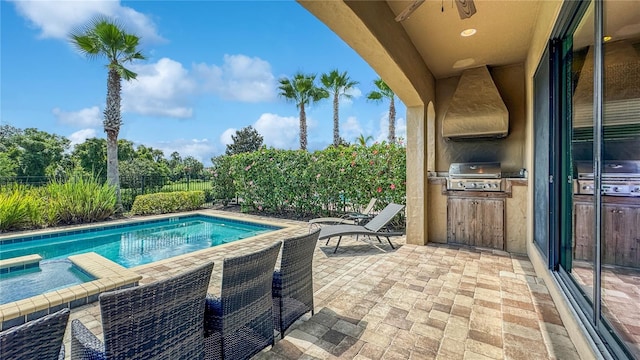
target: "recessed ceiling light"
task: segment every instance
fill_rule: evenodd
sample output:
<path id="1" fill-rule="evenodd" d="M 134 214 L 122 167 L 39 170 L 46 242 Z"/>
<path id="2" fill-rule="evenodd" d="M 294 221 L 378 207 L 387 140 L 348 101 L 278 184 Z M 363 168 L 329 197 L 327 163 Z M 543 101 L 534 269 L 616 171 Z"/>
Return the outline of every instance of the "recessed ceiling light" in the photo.
<path id="1" fill-rule="evenodd" d="M 475 59 L 471 58 L 467 58 L 465 59 L 459 60 L 454 63 L 453 68 L 456 69 L 464 68 L 474 64 L 475 63 Z"/>
<path id="2" fill-rule="evenodd" d="M 472 35 L 476 34 L 477 30 L 473 28 L 468 28 L 470 29 L 466 29 L 461 32 L 461 36 L 466 37 L 472 36 Z"/>
<path id="3" fill-rule="evenodd" d="M 612 38 L 611 36 L 604 36 L 603 38 L 603 42 L 607 42 L 613 39 Z"/>

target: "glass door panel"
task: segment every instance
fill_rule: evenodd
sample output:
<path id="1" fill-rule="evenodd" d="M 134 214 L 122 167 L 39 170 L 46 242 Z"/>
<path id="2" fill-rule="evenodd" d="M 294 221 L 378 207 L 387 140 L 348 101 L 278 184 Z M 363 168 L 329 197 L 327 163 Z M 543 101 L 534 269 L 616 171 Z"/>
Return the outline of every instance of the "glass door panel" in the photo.
<path id="1" fill-rule="evenodd" d="M 640 359 L 640 195 L 633 190 L 640 185 L 639 168 L 632 165 L 640 162 L 640 4 L 632 1 L 604 1 L 603 74 L 603 136 L 602 157 L 603 169 L 602 180 L 603 186 L 611 185 L 603 193 L 601 242 L 602 246 L 602 261 L 601 276 L 602 318 L 636 359 Z M 630 163 L 629 170 L 621 171 L 625 162 Z"/>
<path id="2" fill-rule="evenodd" d="M 567 161 L 563 167 L 567 181 L 564 190 L 564 205 L 563 213 L 570 214 L 564 223 L 571 232 L 565 234 L 564 241 L 571 246 L 564 246 L 561 256 L 561 266 L 569 274 L 586 301 L 585 315 L 592 318 L 591 304 L 594 298 L 594 267 L 595 255 L 593 187 L 593 131 L 594 127 L 593 112 L 593 73 L 594 69 L 593 54 L 594 25 L 593 4 L 591 4 L 572 34 L 565 40 L 565 44 L 571 44 L 570 48 L 565 45 L 566 56 L 564 60 L 565 73 L 567 78 L 565 86 L 566 103 L 565 116 L 571 122 L 565 127 L 566 137 Z"/>

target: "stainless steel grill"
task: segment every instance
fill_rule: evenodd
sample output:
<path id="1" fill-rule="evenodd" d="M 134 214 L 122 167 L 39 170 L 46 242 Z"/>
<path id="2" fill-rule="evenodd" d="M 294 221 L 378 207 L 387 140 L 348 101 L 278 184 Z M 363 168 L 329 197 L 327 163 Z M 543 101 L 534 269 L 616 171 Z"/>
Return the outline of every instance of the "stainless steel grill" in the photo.
<path id="1" fill-rule="evenodd" d="M 486 191 L 497 192 L 504 191 L 504 188 L 500 163 L 493 162 L 487 163 L 451 163 L 449 170 L 449 174 L 447 180 L 447 190 Z"/>
<path id="2" fill-rule="evenodd" d="M 601 192 L 604 195 L 617 196 L 625 196 L 627 197 L 636 196 L 640 197 L 640 161 L 608 161 L 603 162 L 602 168 L 601 187 Z M 594 185 L 593 162 L 587 161 L 577 161 L 576 165 L 577 179 L 575 193 L 590 195 L 594 194 Z"/>

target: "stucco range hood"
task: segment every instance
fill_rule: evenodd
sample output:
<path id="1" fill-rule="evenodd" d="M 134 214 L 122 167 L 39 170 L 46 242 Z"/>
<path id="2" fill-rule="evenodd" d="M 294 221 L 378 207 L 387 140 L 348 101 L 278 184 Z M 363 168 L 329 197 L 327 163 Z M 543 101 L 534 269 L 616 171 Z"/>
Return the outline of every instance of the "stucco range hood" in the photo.
<path id="1" fill-rule="evenodd" d="M 499 138 L 506 137 L 508 133 L 509 123 L 508 111 L 498 91 L 486 66 L 470 69 L 463 72 L 443 120 L 442 129 L 443 137 L 449 139 L 488 138 Z"/>

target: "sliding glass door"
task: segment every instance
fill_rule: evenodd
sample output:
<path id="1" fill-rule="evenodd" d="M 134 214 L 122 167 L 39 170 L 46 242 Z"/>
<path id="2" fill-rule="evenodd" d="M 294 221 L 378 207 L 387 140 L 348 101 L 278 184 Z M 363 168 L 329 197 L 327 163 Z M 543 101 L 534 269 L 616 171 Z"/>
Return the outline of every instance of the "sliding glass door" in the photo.
<path id="1" fill-rule="evenodd" d="M 557 247 L 559 251 L 558 269 L 567 282 L 584 315 L 612 353 L 621 358 L 630 357 L 640 359 L 640 6 L 635 1 L 595 1 L 585 5 L 571 23 L 555 50 L 559 53 L 559 77 L 555 82 L 559 96 L 559 138 L 555 145 L 561 155 L 560 164 L 556 177 L 560 179 L 560 187 L 552 197 L 559 202 Z"/>

